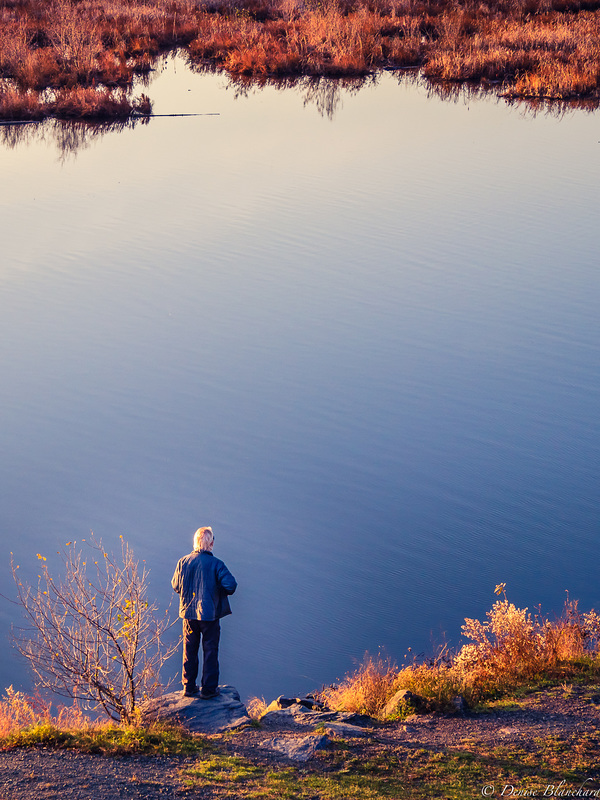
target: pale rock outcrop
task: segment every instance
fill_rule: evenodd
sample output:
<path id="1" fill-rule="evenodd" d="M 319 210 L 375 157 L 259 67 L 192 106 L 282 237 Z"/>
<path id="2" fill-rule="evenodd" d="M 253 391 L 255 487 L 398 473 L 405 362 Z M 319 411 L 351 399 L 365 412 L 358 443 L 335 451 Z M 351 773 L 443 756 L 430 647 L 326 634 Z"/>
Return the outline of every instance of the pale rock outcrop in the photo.
<path id="1" fill-rule="evenodd" d="M 245 705 L 241 702 L 239 692 L 232 686 L 224 685 L 219 687 L 220 696 L 206 700 L 197 696 L 185 697 L 181 691 L 173 692 L 145 702 L 140 708 L 144 721 L 158 721 L 179 722 L 188 732 L 201 733 L 216 733 L 241 727 L 251 722 Z"/>
<path id="2" fill-rule="evenodd" d="M 317 750 L 323 749 L 329 746 L 330 740 L 328 736 L 322 734 L 288 738 L 281 736 L 272 738 L 263 741 L 261 746 L 283 754 L 289 759 L 295 761 L 307 761 L 314 756 Z"/>
<path id="3" fill-rule="evenodd" d="M 313 729 L 318 726 L 323 727 L 338 725 L 360 728 L 372 726 L 375 722 L 369 716 L 348 712 L 340 712 L 324 710 L 313 710 L 299 702 L 294 702 L 289 706 L 282 708 L 278 700 L 269 705 L 260 719 L 261 725 L 266 728 L 277 729 L 292 729 L 301 727 Z"/>
<path id="4" fill-rule="evenodd" d="M 368 736 L 373 732 L 368 729 L 366 729 L 357 725 L 347 724 L 337 721 L 330 721 L 325 724 L 324 731 L 329 735 L 347 738 L 358 738 Z"/>

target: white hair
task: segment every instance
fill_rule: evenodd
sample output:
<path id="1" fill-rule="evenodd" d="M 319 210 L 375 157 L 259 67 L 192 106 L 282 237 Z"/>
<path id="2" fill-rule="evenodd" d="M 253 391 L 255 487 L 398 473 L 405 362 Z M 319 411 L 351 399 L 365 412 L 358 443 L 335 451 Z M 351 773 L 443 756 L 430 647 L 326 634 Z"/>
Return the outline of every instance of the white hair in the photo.
<path id="1" fill-rule="evenodd" d="M 197 551 L 203 550 L 207 551 L 211 551 L 214 543 L 214 535 L 211 527 L 208 526 L 202 527 L 197 530 L 194 535 L 194 550 Z"/>

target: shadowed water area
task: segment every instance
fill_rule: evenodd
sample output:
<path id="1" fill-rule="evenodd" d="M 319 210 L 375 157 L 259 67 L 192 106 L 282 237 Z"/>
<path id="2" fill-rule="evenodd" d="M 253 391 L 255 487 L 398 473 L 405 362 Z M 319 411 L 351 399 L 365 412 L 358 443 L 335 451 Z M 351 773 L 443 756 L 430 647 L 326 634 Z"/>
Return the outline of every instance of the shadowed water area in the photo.
<path id="1" fill-rule="evenodd" d="M 368 651 L 383 649 L 402 664 L 408 650 L 432 652 L 445 636 L 457 644 L 463 617 L 482 617 L 493 602 L 493 586 L 506 581 L 510 600 L 559 611 L 567 588 L 585 609 L 600 605 L 598 581 L 600 325 L 597 241 L 600 175 L 600 126 L 597 112 L 536 113 L 489 98 L 444 100 L 389 73 L 359 85 L 305 82 L 292 88 L 232 86 L 223 76 L 192 74 L 176 59 L 164 64 L 147 88 L 157 114 L 200 114 L 182 118 L 161 117 L 113 130 L 52 124 L 2 129 L 0 215 L 0 541 L 4 554 L 0 593 L 15 595 L 8 564 L 11 550 L 25 575 L 37 582 L 36 552 L 52 559 L 64 542 L 86 538 L 92 529 L 108 549 L 118 549 L 121 534 L 151 570 L 150 593 L 164 608 L 171 600 L 170 577 L 198 525 L 213 525 L 216 555 L 223 558 L 240 583 L 222 633 L 221 678 L 247 696 L 309 691 L 340 676 Z M 0 686 L 29 687 L 29 680 L 7 641 L 17 610 L 0 600 Z"/>

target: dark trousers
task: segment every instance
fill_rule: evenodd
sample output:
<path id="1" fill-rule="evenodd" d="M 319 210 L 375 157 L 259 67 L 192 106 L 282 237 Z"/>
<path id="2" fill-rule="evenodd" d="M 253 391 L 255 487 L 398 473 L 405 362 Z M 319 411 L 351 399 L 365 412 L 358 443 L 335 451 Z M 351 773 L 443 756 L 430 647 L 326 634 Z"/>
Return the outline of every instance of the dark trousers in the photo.
<path id="1" fill-rule="evenodd" d="M 203 658 L 203 665 L 201 685 L 201 689 L 209 692 L 216 690 L 219 680 L 218 650 L 220 637 L 220 625 L 219 620 L 209 621 L 191 620 L 183 619 L 183 636 L 184 642 L 182 680 L 184 687 L 192 687 L 196 684 L 199 668 L 199 651 L 200 641 L 202 642 Z"/>

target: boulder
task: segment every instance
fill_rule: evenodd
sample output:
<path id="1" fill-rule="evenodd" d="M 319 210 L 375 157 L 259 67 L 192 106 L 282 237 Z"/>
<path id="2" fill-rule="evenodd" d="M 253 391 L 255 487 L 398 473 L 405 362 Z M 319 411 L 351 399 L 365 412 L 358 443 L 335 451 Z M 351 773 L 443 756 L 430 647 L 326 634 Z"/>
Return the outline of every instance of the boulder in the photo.
<path id="1" fill-rule="evenodd" d="M 265 713 L 273 711 L 286 709 L 296 705 L 301 706 L 309 710 L 325 710 L 325 705 L 311 696 L 299 698 L 287 698 L 282 695 L 270 703 L 268 707 L 266 708 Z"/>
<path id="2" fill-rule="evenodd" d="M 241 727 L 251 723 L 245 705 L 241 702 L 239 692 L 232 686 L 223 685 L 219 687 L 220 695 L 207 701 L 197 696 L 185 697 L 181 691 L 173 692 L 145 702 L 140 708 L 144 722 L 157 721 L 177 722 L 190 732 L 201 733 L 216 733 Z"/>
<path id="3" fill-rule="evenodd" d="M 451 704 L 453 712 L 460 715 L 465 715 L 468 710 L 468 706 L 466 702 L 462 696 L 458 695 L 451 700 Z"/>
<path id="4" fill-rule="evenodd" d="M 327 735 L 311 735 L 302 737 L 284 737 L 280 736 L 264 741 L 261 746 L 274 750 L 281 753 L 291 760 L 296 761 L 307 761 L 315 755 L 316 751 L 327 747 L 331 743 Z"/>
<path id="5" fill-rule="evenodd" d="M 426 699 L 406 689 L 400 689 L 388 702 L 383 711 L 383 717 L 390 717 L 404 713 L 408 710 L 418 713 L 425 713 L 428 709 L 428 705 Z"/>

